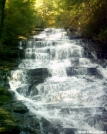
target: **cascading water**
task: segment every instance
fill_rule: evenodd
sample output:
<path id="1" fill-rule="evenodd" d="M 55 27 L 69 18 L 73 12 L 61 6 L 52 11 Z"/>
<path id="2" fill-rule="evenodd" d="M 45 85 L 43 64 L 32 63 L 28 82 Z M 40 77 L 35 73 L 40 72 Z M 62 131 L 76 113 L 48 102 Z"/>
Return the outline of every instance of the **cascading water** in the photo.
<path id="1" fill-rule="evenodd" d="M 55 127 L 57 131 L 53 132 L 49 130 L 45 131 L 44 126 L 40 122 L 41 130 L 41 134 L 79 134 L 81 130 L 82 132 L 86 131 L 92 133 L 91 131 L 96 132 L 106 131 L 105 126 L 107 126 L 103 118 L 107 119 L 106 112 L 107 106 L 106 108 L 107 86 L 106 75 L 107 69 L 102 67 L 99 63 L 98 59 L 94 58 L 93 54 L 89 55 L 84 49 L 84 44 L 81 39 L 76 40 L 71 40 L 66 36 L 66 32 L 62 29 L 55 29 L 49 28 L 51 29 L 45 29 L 42 33 L 35 37 L 35 40 L 29 41 L 28 40 L 27 47 L 25 50 L 25 57 L 19 65 L 18 69 L 11 72 L 11 78 L 9 82 L 11 88 L 15 93 L 17 99 L 22 101 L 28 108 L 31 112 L 41 120 L 41 118 L 45 118 L 47 120 Z"/>

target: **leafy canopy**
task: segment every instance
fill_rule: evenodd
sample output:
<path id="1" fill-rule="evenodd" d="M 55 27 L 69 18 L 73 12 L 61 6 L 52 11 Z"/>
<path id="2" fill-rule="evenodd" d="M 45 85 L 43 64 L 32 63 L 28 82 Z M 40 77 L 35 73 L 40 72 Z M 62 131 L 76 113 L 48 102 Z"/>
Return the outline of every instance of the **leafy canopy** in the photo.
<path id="1" fill-rule="evenodd" d="M 4 29 L 4 36 L 5 40 L 7 40 L 11 38 L 15 38 L 19 36 L 19 35 L 24 36 L 22 35 L 27 36 L 33 29 L 34 31 L 35 26 L 41 25 L 42 21 L 42 19 L 37 12 L 35 8 L 35 0 L 8 0 L 6 4 L 5 12 Z"/>

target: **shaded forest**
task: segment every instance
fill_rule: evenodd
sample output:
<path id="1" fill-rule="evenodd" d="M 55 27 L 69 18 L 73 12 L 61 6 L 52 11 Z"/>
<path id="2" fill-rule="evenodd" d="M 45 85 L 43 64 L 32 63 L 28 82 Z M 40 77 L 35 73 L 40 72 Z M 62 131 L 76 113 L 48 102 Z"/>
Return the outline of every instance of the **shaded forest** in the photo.
<path id="1" fill-rule="evenodd" d="M 50 27 L 67 28 L 76 31 L 80 33 L 82 37 L 89 38 L 90 38 L 101 43 L 107 43 L 107 1 L 105 0 L 54 0 L 1 0 L 0 3 L 0 48 L 2 49 L 3 44 L 6 44 L 7 42 L 11 42 L 12 39 L 22 37 L 22 36 L 26 37 L 37 27 L 43 28 Z"/>

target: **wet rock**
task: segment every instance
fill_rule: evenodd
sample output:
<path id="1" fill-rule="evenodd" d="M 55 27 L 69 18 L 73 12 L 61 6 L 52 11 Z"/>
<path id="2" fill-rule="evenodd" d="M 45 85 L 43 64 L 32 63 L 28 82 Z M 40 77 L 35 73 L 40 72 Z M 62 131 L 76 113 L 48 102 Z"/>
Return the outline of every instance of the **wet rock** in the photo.
<path id="1" fill-rule="evenodd" d="M 25 98 L 28 94 L 29 85 L 25 85 L 25 86 L 20 87 L 16 89 L 19 94 L 23 94 L 24 97 L 25 95 Z"/>
<path id="2" fill-rule="evenodd" d="M 46 127 L 50 125 L 50 122 L 44 118 L 41 119 L 42 125 L 44 127 Z"/>
<path id="3" fill-rule="evenodd" d="M 25 131 L 28 131 L 33 134 L 40 134 L 41 132 L 40 131 L 41 127 L 40 129 L 40 124 L 39 120 L 36 116 L 36 115 L 31 116 L 30 114 L 30 116 L 26 116 L 25 120 L 26 118 L 26 121 L 24 123 L 24 127 Z"/>
<path id="4" fill-rule="evenodd" d="M 29 134 L 31 133 L 27 132 L 22 131 L 22 132 L 19 133 L 21 134 Z"/>
<path id="5" fill-rule="evenodd" d="M 16 89 L 19 94 L 23 94 L 24 97 L 25 95 L 25 97 L 30 95 L 31 96 L 38 95 L 38 91 L 36 87 L 36 85 L 35 85 L 31 84 L 33 85 L 28 86 L 30 85 L 26 85 L 22 87 Z"/>
<path id="6" fill-rule="evenodd" d="M 67 34 L 70 38 L 71 39 L 75 39 L 83 37 L 82 36 L 80 30 L 80 29 L 67 28 L 66 27 Z"/>
<path id="7" fill-rule="evenodd" d="M 28 112 L 29 111 L 25 105 L 21 102 L 19 101 L 14 101 L 14 100 L 10 102 L 4 105 L 3 104 L 3 108 L 4 108 L 12 112 L 20 114 L 24 114 Z"/>
<path id="8" fill-rule="evenodd" d="M 68 128 L 65 130 L 65 134 L 75 134 L 74 130 L 70 128 Z"/>
<path id="9" fill-rule="evenodd" d="M 57 128 L 57 126 L 55 126 L 49 121 L 44 118 L 42 118 L 40 122 L 41 122 L 42 128 L 42 133 L 46 133 L 45 134 L 49 133 L 56 134 L 60 134 L 60 133 Z"/>
<path id="10" fill-rule="evenodd" d="M 107 130 L 107 124 L 105 124 L 103 130 L 103 132 L 104 130 L 106 134 Z"/>
<path id="11" fill-rule="evenodd" d="M 15 133 L 16 132 L 15 134 L 17 134 L 16 130 L 16 127 L 15 130 L 14 129 L 15 126 L 19 126 L 18 127 L 17 131 L 19 132 L 18 134 L 20 133 L 31 134 L 38 134 L 42 133 L 40 131 L 40 126 L 39 119 L 35 116 L 37 115 L 32 115 L 27 108 L 22 102 L 18 101 L 14 101 L 8 104 L 4 105 L 3 104 L 3 108 L 11 114 L 13 119 L 11 120 L 14 120 L 13 126 L 10 126 L 9 130 L 11 130 L 11 132 L 13 132 L 13 129 Z M 10 124 L 3 124 L 3 126 L 7 126 Z M 12 133 L 10 133 L 12 134 L 14 133 Z"/>
<path id="12" fill-rule="evenodd" d="M 35 77 L 40 76 L 38 77 L 42 76 L 44 77 L 45 76 L 49 76 L 50 75 L 48 69 L 46 68 L 39 68 L 35 69 L 29 70 L 28 71 L 27 75 L 30 76 L 37 76 Z"/>
<path id="13" fill-rule="evenodd" d="M 33 96 L 38 95 L 38 91 L 35 85 L 33 85 L 29 87 L 28 94 L 30 94 L 30 96 Z"/>
<path id="14" fill-rule="evenodd" d="M 24 114 L 29 111 L 27 108 L 28 107 L 18 107 L 14 110 L 12 111 L 20 114 Z"/>
<path id="15" fill-rule="evenodd" d="M 21 102 L 16 102 L 11 105 L 13 105 L 12 110 L 13 108 L 13 112 L 21 114 L 24 114 L 28 112 L 29 111 L 25 105 Z"/>

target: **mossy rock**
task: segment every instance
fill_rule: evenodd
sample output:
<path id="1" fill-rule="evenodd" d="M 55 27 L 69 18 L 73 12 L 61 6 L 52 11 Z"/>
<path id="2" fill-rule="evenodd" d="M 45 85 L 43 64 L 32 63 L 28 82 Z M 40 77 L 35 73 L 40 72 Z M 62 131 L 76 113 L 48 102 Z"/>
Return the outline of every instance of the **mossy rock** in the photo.
<path id="1" fill-rule="evenodd" d="M 13 131 L 16 131 L 16 133 L 20 131 L 18 130 L 20 130 L 15 121 L 13 117 L 12 118 L 12 113 L 2 108 L 0 108 L 0 134 L 3 133 L 9 133 L 10 134 L 11 133 L 12 134 Z"/>
<path id="2" fill-rule="evenodd" d="M 10 101 L 12 100 L 12 94 L 6 89 L 2 87 L 0 87 L 0 105 Z"/>
<path id="3" fill-rule="evenodd" d="M 4 133 L 8 134 L 6 133 L 11 134 L 14 132 L 15 132 L 15 134 L 17 134 L 18 133 L 19 134 L 19 127 L 18 126 L 16 122 L 15 121 L 15 120 L 12 115 L 11 108 L 10 109 L 10 110 L 5 108 L 4 105 L 11 102 L 13 99 L 11 92 L 10 92 L 4 88 L 2 87 L 0 87 L 0 106 L 1 104 L 0 111 L 0 134 L 3 134 L 1 133 L 6 134 Z"/>

